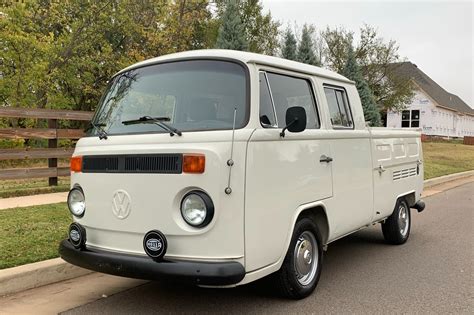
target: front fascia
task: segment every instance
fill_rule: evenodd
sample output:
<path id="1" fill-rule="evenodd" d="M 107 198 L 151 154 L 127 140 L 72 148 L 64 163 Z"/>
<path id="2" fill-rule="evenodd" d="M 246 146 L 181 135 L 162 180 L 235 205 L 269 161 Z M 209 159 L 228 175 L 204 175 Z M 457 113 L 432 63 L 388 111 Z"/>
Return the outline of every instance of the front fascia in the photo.
<path id="1" fill-rule="evenodd" d="M 223 191 L 228 185 L 229 168 L 226 162 L 230 158 L 232 131 L 193 132 L 183 133 L 182 137 L 171 137 L 167 134 L 151 134 L 111 136 L 106 140 L 90 137 L 81 139 L 76 146 L 74 156 L 96 155 L 174 153 L 200 153 L 206 155 L 206 168 L 204 174 L 163 174 L 73 173 L 71 177 L 71 186 L 80 185 L 84 191 L 86 198 L 86 211 L 83 217 L 74 219 L 87 229 L 87 246 L 117 252 L 145 255 L 142 243 L 146 232 L 156 229 L 164 233 L 168 241 L 168 249 L 165 258 L 209 261 L 236 260 L 243 264 L 244 246 L 243 224 L 244 220 L 244 181 L 246 146 L 252 130 L 242 129 L 235 131 L 235 139 L 233 157 L 234 163 L 231 179 L 232 194 L 228 195 Z M 180 204 L 183 196 L 188 192 L 195 189 L 202 190 L 212 198 L 215 209 L 214 218 L 208 226 L 200 229 L 187 225 L 181 217 Z M 131 201 L 131 212 L 125 219 L 118 219 L 112 209 L 112 197 L 117 190 L 124 190 L 129 194 Z"/>

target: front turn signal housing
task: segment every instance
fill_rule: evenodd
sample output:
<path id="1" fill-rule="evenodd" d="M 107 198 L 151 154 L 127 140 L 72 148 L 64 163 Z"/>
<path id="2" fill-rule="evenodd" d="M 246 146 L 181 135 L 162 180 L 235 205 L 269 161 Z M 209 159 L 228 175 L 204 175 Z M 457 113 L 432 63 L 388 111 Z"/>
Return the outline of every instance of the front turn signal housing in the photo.
<path id="1" fill-rule="evenodd" d="M 73 172 L 81 172 L 82 170 L 82 156 L 75 156 L 70 159 L 70 171 Z"/>
<path id="2" fill-rule="evenodd" d="M 190 173 L 199 174 L 204 173 L 205 169 L 205 155 L 201 154 L 184 154 L 183 157 L 183 166 L 182 168 L 184 173 Z"/>

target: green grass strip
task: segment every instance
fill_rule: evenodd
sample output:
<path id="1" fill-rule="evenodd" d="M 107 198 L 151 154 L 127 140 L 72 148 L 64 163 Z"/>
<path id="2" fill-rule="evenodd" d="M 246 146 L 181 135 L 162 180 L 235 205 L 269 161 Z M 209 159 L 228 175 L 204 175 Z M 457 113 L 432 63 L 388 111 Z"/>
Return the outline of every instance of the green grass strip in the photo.
<path id="1" fill-rule="evenodd" d="M 65 203 L 55 204 L 0 210 L 0 269 L 7 268 L 58 257 L 58 247 L 60 240 L 66 238 L 68 225 L 73 221 Z"/>

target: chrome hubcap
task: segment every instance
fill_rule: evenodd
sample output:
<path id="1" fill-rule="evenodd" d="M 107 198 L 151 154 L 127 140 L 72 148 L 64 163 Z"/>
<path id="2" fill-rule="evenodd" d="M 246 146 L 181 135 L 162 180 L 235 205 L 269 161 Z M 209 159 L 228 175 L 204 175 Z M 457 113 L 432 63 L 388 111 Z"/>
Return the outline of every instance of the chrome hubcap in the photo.
<path id="1" fill-rule="evenodd" d="M 409 216 L 408 211 L 409 211 L 404 205 L 400 205 L 399 209 L 399 213 L 398 222 L 400 230 L 400 234 L 404 237 L 407 235 L 410 222 L 409 221 Z"/>
<path id="2" fill-rule="evenodd" d="M 307 285 L 312 282 L 316 274 L 317 267 L 318 263 L 318 250 L 316 238 L 312 232 L 304 231 L 299 237 L 296 243 L 294 251 L 294 260 L 295 270 L 298 282 L 303 285 Z"/>

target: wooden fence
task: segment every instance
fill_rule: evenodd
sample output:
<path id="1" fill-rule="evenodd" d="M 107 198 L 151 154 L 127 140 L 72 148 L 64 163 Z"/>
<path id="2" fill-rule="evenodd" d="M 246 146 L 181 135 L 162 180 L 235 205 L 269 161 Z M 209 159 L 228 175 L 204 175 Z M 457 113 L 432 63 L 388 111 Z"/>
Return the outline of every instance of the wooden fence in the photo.
<path id="1" fill-rule="evenodd" d="M 77 139 L 83 136 L 84 133 L 82 129 L 58 129 L 58 120 L 65 120 L 88 121 L 92 118 L 93 112 L 64 110 L 39 109 L 19 108 L 4 108 L 0 107 L 0 117 L 9 118 L 24 118 L 47 119 L 48 124 L 48 128 L 0 128 L 0 139 L 48 139 L 48 148 L 0 149 L 0 160 L 25 159 L 48 159 L 48 168 L 28 168 L 0 169 L 0 180 L 49 177 L 49 186 L 57 185 L 58 180 L 58 176 L 70 176 L 69 167 L 58 167 L 58 158 L 70 158 L 73 152 L 74 148 L 58 148 L 58 139 Z"/>

